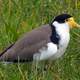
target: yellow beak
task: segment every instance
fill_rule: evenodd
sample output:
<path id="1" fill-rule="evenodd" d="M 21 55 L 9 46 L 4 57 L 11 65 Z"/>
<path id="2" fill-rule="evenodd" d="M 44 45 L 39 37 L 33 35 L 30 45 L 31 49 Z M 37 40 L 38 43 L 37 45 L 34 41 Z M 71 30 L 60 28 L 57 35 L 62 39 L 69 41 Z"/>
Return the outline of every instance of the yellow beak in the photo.
<path id="1" fill-rule="evenodd" d="M 69 18 L 66 22 L 69 24 L 70 28 L 73 28 L 80 27 L 80 25 L 75 22 L 73 17 Z"/>

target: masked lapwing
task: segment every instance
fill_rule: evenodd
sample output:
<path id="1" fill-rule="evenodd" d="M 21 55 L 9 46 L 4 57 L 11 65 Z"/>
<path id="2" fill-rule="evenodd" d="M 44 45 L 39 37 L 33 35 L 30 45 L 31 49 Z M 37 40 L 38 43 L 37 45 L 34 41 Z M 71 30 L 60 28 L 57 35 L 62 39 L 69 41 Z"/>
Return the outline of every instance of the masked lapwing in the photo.
<path id="1" fill-rule="evenodd" d="M 54 18 L 55 19 L 51 21 L 51 23 L 44 25 L 40 26 L 40 27 L 33 30 L 27 33 L 17 41 L 16 40 L 15 44 L 12 45 L 5 50 L 0 54 L 0 61 L 15 62 L 19 60 L 20 62 L 35 61 L 33 60 L 37 61 L 49 59 L 53 59 L 53 60 L 58 58 L 62 56 L 64 53 L 68 45 L 70 38 L 70 29 L 78 27 L 80 27 L 80 25 L 79 25 L 75 22 L 73 17 L 71 15 L 67 14 L 62 14 L 57 16 Z"/>

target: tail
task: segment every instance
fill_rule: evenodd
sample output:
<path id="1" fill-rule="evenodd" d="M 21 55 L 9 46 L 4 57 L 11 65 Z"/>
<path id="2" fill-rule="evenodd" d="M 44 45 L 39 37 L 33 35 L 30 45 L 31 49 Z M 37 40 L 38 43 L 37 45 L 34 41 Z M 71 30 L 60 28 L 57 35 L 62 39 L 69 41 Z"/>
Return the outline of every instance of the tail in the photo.
<path id="1" fill-rule="evenodd" d="M 8 46 L 4 51 L 0 53 L 0 57 L 9 49 L 14 45 L 14 43 L 10 45 L 9 44 L 9 48 Z"/>

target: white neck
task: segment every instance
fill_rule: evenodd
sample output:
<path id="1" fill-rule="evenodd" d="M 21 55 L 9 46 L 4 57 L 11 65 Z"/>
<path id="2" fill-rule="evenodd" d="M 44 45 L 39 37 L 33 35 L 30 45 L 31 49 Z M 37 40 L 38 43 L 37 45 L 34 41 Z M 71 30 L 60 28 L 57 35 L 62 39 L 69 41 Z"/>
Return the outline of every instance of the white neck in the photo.
<path id="1" fill-rule="evenodd" d="M 56 20 L 55 23 L 54 21 L 52 25 L 54 25 L 57 31 L 57 29 L 60 29 L 60 31 L 65 30 L 65 32 L 68 31 L 69 33 L 70 28 L 68 24 L 66 23 L 58 23 Z"/>
<path id="2" fill-rule="evenodd" d="M 56 22 L 53 22 L 54 27 L 55 25 L 56 31 L 59 35 L 61 40 L 60 40 L 59 44 L 63 46 L 65 45 L 65 47 L 68 45 L 70 38 L 69 32 L 70 28 L 68 24 L 66 23 L 59 23 L 55 21 Z"/>

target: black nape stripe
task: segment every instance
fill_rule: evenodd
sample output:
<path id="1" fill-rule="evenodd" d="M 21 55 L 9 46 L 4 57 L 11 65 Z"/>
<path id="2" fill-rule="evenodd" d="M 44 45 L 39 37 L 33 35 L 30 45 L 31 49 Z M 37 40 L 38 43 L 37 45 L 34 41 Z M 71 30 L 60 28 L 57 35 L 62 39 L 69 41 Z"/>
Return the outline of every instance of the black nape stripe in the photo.
<path id="1" fill-rule="evenodd" d="M 53 43 L 59 45 L 60 37 L 57 33 L 56 30 L 55 26 L 54 26 L 51 24 L 50 24 L 52 31 L 51 37 L 50 38 Z"/>

